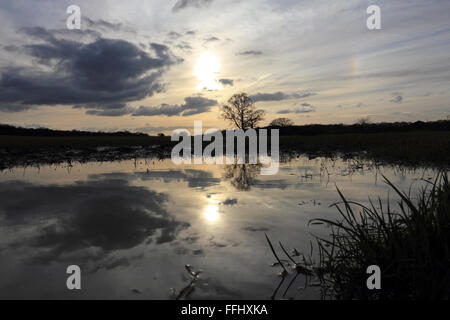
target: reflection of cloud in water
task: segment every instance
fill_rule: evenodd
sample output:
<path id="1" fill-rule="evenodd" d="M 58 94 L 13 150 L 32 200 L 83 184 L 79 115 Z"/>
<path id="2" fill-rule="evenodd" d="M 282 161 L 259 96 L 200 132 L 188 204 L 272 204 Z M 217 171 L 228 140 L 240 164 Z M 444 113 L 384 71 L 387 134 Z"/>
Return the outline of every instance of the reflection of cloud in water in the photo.
<path id="1" fill-rule="evenodd" d="M 258 227 L 252 226 L 248 226 L 241 229 L 243 230 L 253 232 L 265 232 L 269 231 L 269 229 L 265 227 Z"/>
<path id="2" fill-rule="evenodd" d="M 115 179 L 113 180 L 100 180 L 78 181 L 71 185 L 38 185 L 16 181 L 0 183 L 0 212 L 3 218 L 2 225 L 13 225 L 32 230 L 37 226 L 37 231 L 29 231 L 25 239 L 17 240 L 11 245 L 38 248 L 38 253 L 28 261 L 45 264 L 54 260 L 76 259 L 80 261 L 99 261 L 98 267 L 109 268 L 121 265 L 128 265 L 131 258 L 114 258 L 107 255 L 113 251 L 132 248 L 144 243 L 154 242 L 159 244 L 173 241 L 179 230 L 188 226 L 176 220 L 163 208 L 168 196 L 142 187 L 130 186 L 126 180 Z"/>
<path id="3" fill-rule="evenodd" d="M 220 184 L 220 179 L 213 177 L 212 173 L 207 171 L 190 169 L 180 170 L 172 170 L 161 170 L 145 172 L 137 172 L 132 174 L 128 173 L 113 173 L 98 175 L 91 175 L 90 178 L 105 178 L 110 179 L 114 178 L 125 179 L 129 181 L 139 179 L 143 181 L 154 180 L 161 180 L 166 183 L 184 181 L 188 182 L 188 187 L 193 188 L 203 188 Z"/>
<path id="4" fill-rule="evenodd" d="M 235 198 L 228 198 L 220 204 L 228 206 L 230 206 L 234 205 L 238 203 L 238 200 Z"/>

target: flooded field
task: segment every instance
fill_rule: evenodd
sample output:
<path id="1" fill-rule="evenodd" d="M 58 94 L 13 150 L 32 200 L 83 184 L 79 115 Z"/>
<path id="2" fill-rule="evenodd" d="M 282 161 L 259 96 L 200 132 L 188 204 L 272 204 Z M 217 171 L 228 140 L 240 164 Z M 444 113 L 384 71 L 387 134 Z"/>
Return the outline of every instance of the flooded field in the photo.
<path id="1" fill-rule="evenodd" d="M 193 165 L 176 166 L 169 160 L 138 159 L 134 160 L 7 169 L 0 172 L 0 298 L 127 299 L 173 299 L 177 298 L 236 299 L 270 299 L 280 282 L 279 268 L 272 266 L 275 261 L 265 238 L 265 233 L 275 242 L 281 241 L 288 249 L 309 254 L 314 235 L 325 236 L 330 232 L 325 226 L 307 225 L 312 218 L 337 218 L 336 208 L 329 206 L 339 200 L 336 186 L 352 201 L 367 203 L 369 197 L 396 200 L 390 189 L 382 180 L 383 174 L 399 188 L 412 193 L 423 185 L 422 179 L 435 177 L 433 169 L 408 169 L 396 166 L 377 166 L 352 160 L 298 157 L 281 164 L 277 176 L 260 176 L 260 167 L 248 165 Z M 283 283 L 274 298 L 314 299 L 319 297 L 319 287 L 304 285 L 305 279 L 300 276 L 288 288 Z M 82 271 L 82 290 L 69 291 L 66 287 L 66 267 L 74 264 L 80 266 Z M 193 273 L 201 272 L 194 286 L 190 286 Z"/>

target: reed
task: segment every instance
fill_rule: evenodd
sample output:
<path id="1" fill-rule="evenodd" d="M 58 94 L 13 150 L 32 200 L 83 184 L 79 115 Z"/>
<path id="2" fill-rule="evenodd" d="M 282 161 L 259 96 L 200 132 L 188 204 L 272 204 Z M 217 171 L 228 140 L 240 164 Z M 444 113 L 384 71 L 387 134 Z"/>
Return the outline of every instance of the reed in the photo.
<path id="1" fill-rule="evenodd" d="M 294 249 L 291 255 L 280 242 L 280 249 L 289 260 L 281 260 L 276 253 L 273 245 L 266 235 L 271 250 L 282 270 L 282 281 L 289 273 L 284 265 L 289 265 L 294 274 L 300 274 L 320 281 L 322 298 L 342 299 L 383 300 L 425 299 L 429 300 L 448 299 L 450 295 L 450 185 L 447 173 L 442 172 L 432 181 L 425 180 L 426 184 L 415 197 L 400 190 L 383 175 L 384 180 L 392 189 L 398 197 L 396 205 L 392 206 L 389 197 L 384 205 L 380 198 L 375 202 L 369 199 L 369 206 L 348 200 L 338 188 L 337 190 L 341 200 L 333 205 L 340 214 L 337 220 L 321 219 L 312 219 L 310 225 L 327 225 L 332 233 L 327 237 L 316 237 L 317 242 L 315 247 L 318 253 L 313 260 L 313 249 L 307 258 Z M 368 290 L 366 283 L 368 277 L 367 268 L 373 264 L 381 268 L 381 290 Z"/>
<path id="2" fill-rule="evenodd" d="M 315 219 L 310 223 L 325 223 L 331 227 L 331 234 L 329 238 L 317 238 L 321 269 L 326 271 L 328 280 L 332 285 L 334 299 L 448 299 L 450 295 L 450 184 L 446 173 L 440 173 L 434 181 L 426 181 L 426 185 L 414 199 L 410 193 L 402 192 L 385 177 L 385 182 L 392 188 L 399 199 L 394 209 L 388 200 L 384 205 L 380 199 L 375 203 L 370 200 L 369 206 L 349 201 L 338 188 L 341 201 L 334 204 L 340 215 L 339 220 Z M 366 284 L 367 277 L 366 270 L 369 265 L 378 265 L 381 270 L 381 290 L 368 290 Z"/>

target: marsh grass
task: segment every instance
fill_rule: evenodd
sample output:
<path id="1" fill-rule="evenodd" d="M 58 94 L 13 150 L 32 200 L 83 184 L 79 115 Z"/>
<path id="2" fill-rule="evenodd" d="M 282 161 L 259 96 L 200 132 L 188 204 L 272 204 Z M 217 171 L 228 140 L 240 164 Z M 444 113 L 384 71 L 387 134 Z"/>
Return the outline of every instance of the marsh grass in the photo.
<path id="1" fill-rule="evenodd" d="M 276 265 L 282 265 L 281 281 L 271 298 L 274 298 L 280 286 L 288 275 L 288 271 L 283 264 L 291 265 L 295 280 L 298 274 L 320 281 L 322 298 L 343 299 L 428 299 L 433 300 L 450 298 L 450 184 L 446 173 L 441 173 L 432 181 L 424 180 L 426 184 L 414 198 L 410 193 L 402 192 L 385 177 L 382 177 L 399 198 L 396 205 L 392 207 L 388 198 L 386 205 L 379 198 L 376 203 L 369 199 L 368 206 L 348 200 L 341 191 L 337 188 L 341 201 L 331 205 L 337 208 L 340 216 L 338 220 L 314 219 L 310 221 L 310 225 L 326 225 L 331 228 L 331 235 L 326 238 L 317 237 L 318 261 L 312 261 L 312 249 L 308 258 L 294 250 L 297 259 L 284 248 L 283 244 L 279 243 L 281 250 L 290 259 L 283 262 L 278 256 L 273 245 L 266 234 L 266 238 L 277 261 Z M 370 265 L 378 265 L 381 270 L 381 290 L 369 290 L 366 283 L 369 276 L 366 271 Z M 290 282 L 286 292 L 292 286 Z"/>
<path id="2" fill-rule="evenodd" d="M 434 181 L 426 181 L 426 186 L 420 190 L 417 198 L 401 191 L 385 177 L 382 177 L 399 198 L 397 205 L 393 209 L 388 200 L 385 206 L 380 199 L 375 203 L 369 200 L 369 206 L 347 200 L 338 188 L 338 192 L 342 201 L 334 204 L 340 215 L 340 219 L 336 221 L 324 219 L 314 219 L 310 223 L 324 223 L 330 226 L 332 231 L 330 238 L 317 238 L 319 253 L 319 264 L 328 276 L 321 279 L 325 285 L 332 288 L 332 297 L 339 299 L 448 299 L 450 294 L 450 184 L 446 173 L 440 173 Z M 368 276 L 366 270 L 369 265 L 378 265 L 381 270 L 381 290 L 368 290 L 366 283 Z"/>
<path id="3" fill-rule="evenodd" d="M 450 162 L 450 131 L 432 132 L 425 132 L 400 132 L 396 133 L 388 132 L 380 133 L 328 134 L 309 136 L 280 136 L 280 150 L 311 153 L 318 153 L 331 155 L 337 152 L 347 157 L 355 157 L 364 160 L 371 160 L 382 163 L 393 163 L 405 165 L 427 165 L 435 167 L 449 166 Z"/>

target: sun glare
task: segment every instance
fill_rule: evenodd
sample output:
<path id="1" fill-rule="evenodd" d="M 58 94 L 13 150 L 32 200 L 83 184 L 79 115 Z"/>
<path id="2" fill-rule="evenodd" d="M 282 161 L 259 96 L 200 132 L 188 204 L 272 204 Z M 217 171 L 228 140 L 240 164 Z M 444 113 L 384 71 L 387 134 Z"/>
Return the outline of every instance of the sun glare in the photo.
<path id="1" fill-rule="evenodd" d="M 214 222 L 218 220 L 219 218 L 218 206 L 216 205 L 208 205 L 205 210 L 204 215 L 205 218 L 210 222 Z"/>
<path id="2" fill-rule="evenodd" d="M 217 57 L 209 53 L 203 53 L 198 60 L 195 69 L 195 75 L 200 82 L 198 86 L 197 85 L 197 90 L 217 90 L 221 88 L 221 87 L 216 78 L 219 72 L 220 66 L 219 61 Z"/>

